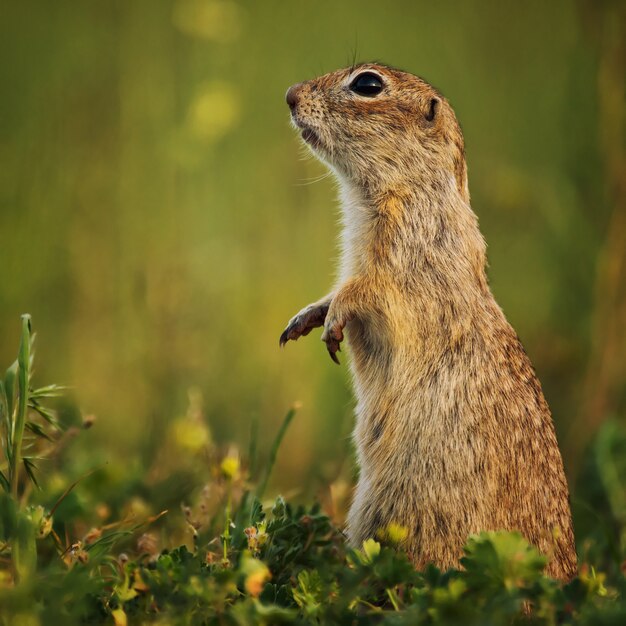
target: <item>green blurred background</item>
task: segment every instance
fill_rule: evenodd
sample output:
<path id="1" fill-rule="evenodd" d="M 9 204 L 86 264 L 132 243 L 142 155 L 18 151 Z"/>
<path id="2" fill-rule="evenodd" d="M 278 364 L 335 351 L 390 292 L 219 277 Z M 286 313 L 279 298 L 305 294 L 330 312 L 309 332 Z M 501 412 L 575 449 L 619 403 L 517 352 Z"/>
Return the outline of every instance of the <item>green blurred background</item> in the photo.
<path id="1" fill-rule="evenodd" d="M 260 420 L 260 446 L 267 446 L 288 407 L 296 400 L 303 404 L 281 450 L 274 481 L 280 489 L 310 492 L 345 469 L 353 416 L 347 367 L 332 364 L 317 333 L 280 351 L 277 340 L 287 320 L 304 305 L 326 293 L 333 279 L 338 226 L 334 184 L 319 163 L 306 155 L 290 126 L 284 96 L 288 85 L 360 60 L 381 60 L 419 74 L 437 86 L 452 102 L 465 132 L 472 202 L 488 244 L 492 289 L 533 359 L 552 407 L 570 476 L 574 475 L 584 447 L 603 419 L 624 415 L 626 354 L 626 181 L 624 153 L 625 2 L 372 2 L 250 2 L 227 0 L 39 1 L 4 2 L 0 11 L 0 245 L 2 265 L 0 296 L 0 363 L 10 364 L 17 346 L 20 313 L 31 312 L 37 332 L 37 383 L 62 382 L 73 386 L 72 402 L 98 419 L 84 446 L 96 459 L 150 464 L 172 421 L 187 411 L 189 389 L 203 396 L 203 415 L 216 441 L 246 444 L 252 418 Z"/>

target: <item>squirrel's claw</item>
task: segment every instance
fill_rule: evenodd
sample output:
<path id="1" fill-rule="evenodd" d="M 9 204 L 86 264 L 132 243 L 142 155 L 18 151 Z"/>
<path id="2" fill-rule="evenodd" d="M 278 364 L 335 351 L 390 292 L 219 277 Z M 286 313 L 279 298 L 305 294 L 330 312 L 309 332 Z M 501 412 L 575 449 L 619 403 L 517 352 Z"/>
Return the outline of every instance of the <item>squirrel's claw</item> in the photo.
<path id="1" fill-rule="evenodd" d="M 341 324 L 337 323 L 331 326 L 326 326 L 321 339 L 326 343 L 328 352 L 331 358 L 336 364 L 341 364 L 336 353 L 341 350 L 340 345 L 344 338 Z"/>
<path id="2" fill-rule="evenodd" d="M 328 303 L 321 305 L 311 305 L 306 307 L 290 320 L 286 328 L 280 336 L 279 343 L 282 348 L 289 340 L 297 340 L 299 337 L 308 335 L 313 329 L 322 326 L 324 323 L 328 309 Z"/>
<path id="3" fill-rule="evenodd" d="M 332 351 L 331 348 L 328 348 L 328 352 L 330 356 L 331 359 L 338 365 L 340 365 L 340 362 L 335 352 Z M 338 350 L 340 350 L 339 347 Z"/>
<path id="4" fill-rule="evenodd" d="M 332 320 L 327 320 L 327 316 L 330 302 L 310 305 L 302 310 L 295 316 L 290 321 L 280 337 L 279 343 L 282 348 L 289 340 L 296 341 L 299 337 L 308 335 L 315 328 L 325 325 L 324 331 L 322 335 L 322 340 L 326 343 L 329 354 L 331 358 L 335 363 L 340 364 L 339 360 L 336 353 L 340 350 L 340 345 L 343 340 L 343 324 L 333 318 Z"/>
<path id="5" fill-rule="evenodd" d="M 288 333 L 289 335 L 289 330 L 287 327 L 282 333 L 280 337 L 279 342 L 280 347 L 282 347 L 285 345 L 289 338 Z"/>

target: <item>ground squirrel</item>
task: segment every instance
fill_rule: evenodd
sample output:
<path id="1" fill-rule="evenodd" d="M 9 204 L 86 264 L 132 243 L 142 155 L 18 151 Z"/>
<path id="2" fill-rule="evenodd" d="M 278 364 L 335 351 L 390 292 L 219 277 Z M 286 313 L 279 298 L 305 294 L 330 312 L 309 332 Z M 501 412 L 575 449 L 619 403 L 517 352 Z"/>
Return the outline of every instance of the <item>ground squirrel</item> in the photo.
<path id="1" fill-rule="evenodd" d="M 286 94 L 292 120 L 315 155 L 328 165 L 339 181 L 343 223 L 341 264 L 338 284 L 330 294 L 302 310 L 290 322 L 280 338 L 281 345 L 324 325 L 322 338 L 335 362 L 345 328 L 351 350 L 351 367 L 357 399 L 355 437 L 360 473 L 347 523 L 348 538 L 355 547 L 395 522 L 408 530 L 404 547 L 417 568 L 431 562 L 442 568 L 457 567 L 468 535 L 484 530 L 518 530 L 548 557 L 547 573 L 564 581 L 574 576 L 577 567 L 566 479 L 549 409 L 527 354 L 489 289 L 485 271 L 485 244 L 469 201 L 463 137 L 451 105 L 435 88 L 416 76 L 380 64 L 361 64 L 292 86 Z"/>

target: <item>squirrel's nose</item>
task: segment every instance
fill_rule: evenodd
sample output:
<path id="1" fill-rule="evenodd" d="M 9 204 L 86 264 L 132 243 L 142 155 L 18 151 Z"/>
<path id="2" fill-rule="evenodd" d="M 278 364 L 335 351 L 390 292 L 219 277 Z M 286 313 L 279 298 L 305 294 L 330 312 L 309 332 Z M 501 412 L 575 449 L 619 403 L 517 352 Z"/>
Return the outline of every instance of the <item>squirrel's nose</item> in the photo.
<path id="1" fill-rule="evenodd" d="M 300 86 L 300 82 L 299 84 L 294 85 L 289 88 L 286 93 L 286 101 L 291 110 L 295 108 L 298 102 L 298 94 Z"/>

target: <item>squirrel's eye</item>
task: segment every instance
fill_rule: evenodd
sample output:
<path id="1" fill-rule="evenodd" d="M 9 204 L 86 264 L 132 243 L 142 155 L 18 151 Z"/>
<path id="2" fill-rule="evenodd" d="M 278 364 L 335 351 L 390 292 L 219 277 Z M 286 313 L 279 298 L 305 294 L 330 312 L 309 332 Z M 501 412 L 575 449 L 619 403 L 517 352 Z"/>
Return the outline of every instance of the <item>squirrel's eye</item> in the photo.
<path id="1" fill-rule="evenodd" d="M 350 90 L 362 96 L 373 97 L 379 94 L 383 89 L 383 84 L 381 79 L 374 73 L 365 72 L 357 76 L 350 85 Z"/>

